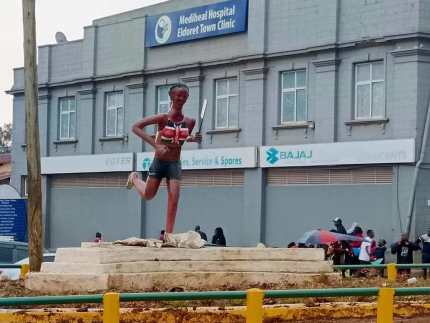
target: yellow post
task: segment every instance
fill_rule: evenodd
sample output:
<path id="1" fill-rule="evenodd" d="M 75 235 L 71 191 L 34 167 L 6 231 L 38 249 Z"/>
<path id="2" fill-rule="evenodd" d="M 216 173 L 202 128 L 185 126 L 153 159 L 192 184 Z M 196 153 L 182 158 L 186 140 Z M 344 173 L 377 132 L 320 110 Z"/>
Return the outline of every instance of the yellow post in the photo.
<path id="1" fill-rule="evenodd" d="M 117 293 L 106 293 L 103 298 L 103 323 L 119 323 L 120 317 L 120 305 L 119 294 Z"/>
<path id="2" fill-rule="evenodd" d="M 21 279 L 25 279 L 26 274 L 29 272 L 29 266 L 28 264 L 24 264 L 22 265 L 21 266 L 20 277 Z"/>
<path id="3" fill-rule="evenodd" d="M 377 307 L 377 323 L 392 323 L 393 321 L 394 299 L 395 290 L 392 288 L 381 288 L 379 292 Z"/>
<path id="4" fill-rule="evenodd" d="M 263 321 L 263 303 L 264 293 L 262 290 L 258 289 L 251 289 L 247 291 L 246 314 L 246 323 L 262 323 Z"/>
<path id="5" fill-rule="evenodd" d="M 387 266 L 387 270 L 388 280 L 393 281 L 395 281 L 397 276 L 397 272 L 395 264 L 388 264 Z"/>

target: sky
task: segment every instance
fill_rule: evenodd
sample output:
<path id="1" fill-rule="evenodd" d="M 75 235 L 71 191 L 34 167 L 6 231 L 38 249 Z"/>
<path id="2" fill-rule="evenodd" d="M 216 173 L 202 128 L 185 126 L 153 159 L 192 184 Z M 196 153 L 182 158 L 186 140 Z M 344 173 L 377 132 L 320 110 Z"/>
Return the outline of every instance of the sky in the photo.
<path id="1" fill-rule="evenodd" d="M 91 25 L 93 20 L 103 17 L 139 8 L 166 1 L 167 0 L 36 0 L 36 28 L 37 46 L 56 43 L 55 39 L 55 35 L 57 31 L 63 32 L 69 41 L 83 38 L 83 27 Z M 23 42 L 22 19 L 22 0 L 0 0 L 0 37 L 1 41 L 0 50 L 0 127 L 5 123 L 12 122 L 12 96 L 6 94 L 5 91 L 11 89 L 13 82 L 13 68 L 19 67 L 23 67 Z"/>

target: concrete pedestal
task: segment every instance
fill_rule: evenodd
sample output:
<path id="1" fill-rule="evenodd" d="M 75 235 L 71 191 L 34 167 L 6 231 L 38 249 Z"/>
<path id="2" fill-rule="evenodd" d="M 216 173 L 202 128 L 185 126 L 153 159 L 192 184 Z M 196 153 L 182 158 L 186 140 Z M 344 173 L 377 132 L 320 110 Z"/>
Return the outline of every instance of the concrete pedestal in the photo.
<path id="1" fill-rule="evenodd" d="M 91 243 L 83 243 L 81 248 L 62 248 L 57 250 L 55 262 L 51 263 L 43 263 L 41 273 L 28 273 L 26 280 L 26 287 L 30 289 L 48 292 L 79 292 L 102 291 L 114 289 L 124 291 L 143 291 L 151 289 L 155 286 L 160 289 L 168 289 L 180 286 L 189 290 L 200 289 L 210 289 L 215 290 L 226 285 L 251 285 L 279 283 L 284 281 L 298 283 L 305 281 L 322 274 L 333 275 L 332 263 L 324 260 L 323 249 L 243 248 L 227 248 L 209 247 L 201 249 L 158 248 L 133 247 L 110 245 L 99 245 Z"/>

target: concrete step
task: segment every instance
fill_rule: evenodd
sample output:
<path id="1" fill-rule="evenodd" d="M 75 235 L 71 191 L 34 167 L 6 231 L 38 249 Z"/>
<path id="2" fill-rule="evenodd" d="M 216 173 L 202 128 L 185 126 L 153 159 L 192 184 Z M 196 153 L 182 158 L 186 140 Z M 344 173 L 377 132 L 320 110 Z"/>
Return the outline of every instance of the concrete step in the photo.
<path id="1" fill-rule="evenodd" d="M 261 261 L 320 261 L 324 260 L 324 249 L 298 249 L 276 248 L 236 248 L 210 247 L 199 249 L 159 248 L 132 247 L 115 245 L 103 245 L 99 246 L 78 248 L 58 248 L 54 262 L 100 264 L 109 264 L 157 260 L 162 261 L 242 261 L 246 260 Z"/>
<path id="2" fill-rule="evenodd" d="M 107 275 L 109 274 L 67 274 L 45 273 L 28 273 L 25 282 L 26 288 L 33 290 L 42 290 L 46 292 L 56 293 L 67 292 L 90 292 L 111 290 L 113 289 L 123 291 L 144 291 L 151 290 L 155 287 L 168 290 L 169 289 L 180 286 L 190 290 L 208 289 L 213 290 L 218 290 L 228 286 L 234 286 L 237 288 L 246 288 L 253 285 L 268 284 L 278 284 L 284 282 L 301 284 L 306 281 L 312 281 L 313 278 L 321 275 L 315 274 L 281 273 L 262 273 L 250 272 L 236 273 L 214 272 L 195 272 L 183 273 L 160 272 L 156 273 L 143 273 L 121 274 Z M 340 279 L 340 274 L 329 274 L 330 279 Z"/>
<path id="3" fill-rule="evenodd" d="M 231 272 L 262 272 L 285 273 L 320 273 L 333 272 L 333 267 L 331 262 L 325 261 L 315 261 L 311 262 L 299 261 L 248 261 L 244 260 L 242 261 L 146 261 L 128 262 L 112 264 L 89 264 L 62 262 L 43 263 L 41 272 L 48 273 L 80 273 L 103 274 L 132 273 L 167 272 Z"/>

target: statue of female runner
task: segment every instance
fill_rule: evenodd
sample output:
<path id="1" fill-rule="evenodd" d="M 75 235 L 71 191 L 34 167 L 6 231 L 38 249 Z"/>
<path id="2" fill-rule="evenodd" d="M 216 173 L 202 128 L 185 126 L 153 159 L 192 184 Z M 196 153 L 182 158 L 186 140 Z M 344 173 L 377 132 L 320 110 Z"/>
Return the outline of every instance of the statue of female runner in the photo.
<path id="1" fill-rule="evenodd" d="M 182 109 L 189 96 L 189 90 L 187 86 L 183 84 L 176 84 L 169 88 L 169 96 L 171 100 L 171 109 L 165 114 L 160 114 L 145 118 L 138 121 L 133 125 L 132 131 L 138 136 L 151 145 L 155 151 L 155 156 L 149 168 L 147 181 L 145 182 L 139 179 L 137 173 L 131 173 L 128 179 L 126 187 L 130 189 L 134 186 L 144 200 L 151 200 L 156 194 L 163 178 L 166 178 L 168 194 L 167 219 L 166 220 L 165 241 L 170 243 L 169 234 L 173 233 L 180 192 L 181 178 L 182 171 L 180 162 L 181 146 L 186 142 L 202 143 L 202 136 L 197 132 L 194 137 L 191 134 L 197 120 L 184 117 Z M 144 132 L 142 128 L 153 124 L 157 124 L 157 132 L 155 140 L 150 136 Z"/>

